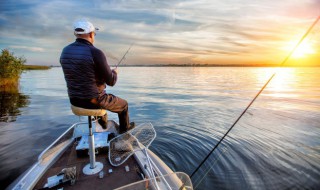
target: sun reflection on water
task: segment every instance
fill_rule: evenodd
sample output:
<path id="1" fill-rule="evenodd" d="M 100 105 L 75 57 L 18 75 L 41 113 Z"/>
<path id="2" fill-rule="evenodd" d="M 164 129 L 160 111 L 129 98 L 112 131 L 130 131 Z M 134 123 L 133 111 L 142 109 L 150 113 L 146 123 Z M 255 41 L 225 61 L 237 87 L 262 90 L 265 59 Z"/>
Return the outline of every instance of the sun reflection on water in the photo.
<path id="1" fill-rule="evenodd" d="M 294 68 L 277 68 L 276 70 L 276 74 L 275 76 L 270 83 L 269 90 L 270 91 L 274 93 L 270 94 L 274 97 L 294 97 L 299 96 L 296 94 L 291 94 L 286 92 L 292 91 L 292 89 L 294 89 L 298 82 L 297 74 L 297 70 Z"/>
<path id="2" fill-rule="evenodd" d="M 299 78 L 297 76 L 297 68 L 266 68 L 257 73 L 257 80 L 263 84 L 274 74 L 276 74 L 275 75 L 268 85 L 265 93 L 266 95 L 274 97 L 296 97 L 297 95 L 298 94 L 293 94 L 287 93 L 291 91 L 292 91 L 299 82 Z"/>

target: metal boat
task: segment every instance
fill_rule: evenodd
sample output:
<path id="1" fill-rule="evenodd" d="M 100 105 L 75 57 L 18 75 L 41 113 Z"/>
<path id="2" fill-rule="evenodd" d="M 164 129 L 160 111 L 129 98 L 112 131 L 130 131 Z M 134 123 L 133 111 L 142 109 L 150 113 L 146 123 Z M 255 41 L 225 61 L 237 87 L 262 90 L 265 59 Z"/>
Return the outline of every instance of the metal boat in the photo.
<path id="1" fill-rule="evenodd" d="M 179 172 L 174 172 L 156 155 L 147 148 L 157 135 L 151 123 L 142 124 L 123 134 L 118 134 L 117 130 L 118 126 L 116 122 L 109 120 L 106 129 L 103 129 L 96 120 L 92 122 L 93 134 L 95 141 L 93 139 L 93 155 L 90 156 L 90 130 L 88 127 L 89 122 L 79 122 L 74 124 L 70 127 L 48 147 L 39 155 L 37 162 L 13 182 L 7 189 L 19 190 L 24 189 L 122 189 L 154 189 L 158 190 L 166 189 L 175 190 L 182 189 L 189 190 L 193 189 L 190 178 L 185 173 Z M 92 161 L 91 156 L 95 157 Z"/>

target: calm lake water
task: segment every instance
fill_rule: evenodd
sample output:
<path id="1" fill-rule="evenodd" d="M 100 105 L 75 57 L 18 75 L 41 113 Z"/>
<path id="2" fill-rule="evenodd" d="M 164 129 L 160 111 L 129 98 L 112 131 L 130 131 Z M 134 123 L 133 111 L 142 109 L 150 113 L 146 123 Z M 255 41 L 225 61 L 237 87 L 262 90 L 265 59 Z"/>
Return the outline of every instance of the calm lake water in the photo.
<path id="1" fill-rule="evenodd" d="M 320 189 L 320 68 L 286 68 L 280 69 L 272 68 L 166 67 L 126 67 L 119 69 L 119 79 L 116 86 L 107 88 L 108 92 L 113 93 L 128 100 L 131 120 L 137 123 L 152 122 L 157 132 L 157 137 L 151 146 L 151 150 L 157 154 L 167 165 L 175 171 L 180 171 L 191 174 L 238 117 L 273 72 L 277 72 L 276 76 L 268 86 L 208 160 L 192 179 L 195 189 Z M 44 71 L 28 71 L 22 74 L 19 93 L 1 93 L 0 145 L 0 188 L 4 188 L 36 161 L 38 155 L 66 129 L 73 123 L 79 121 L 78 117 L 72 114 L 67 96 L 67 92 L 61 68 L 54 68 Z M 108 117 L 117 121 L 116 115 L 111 113 Z"/>

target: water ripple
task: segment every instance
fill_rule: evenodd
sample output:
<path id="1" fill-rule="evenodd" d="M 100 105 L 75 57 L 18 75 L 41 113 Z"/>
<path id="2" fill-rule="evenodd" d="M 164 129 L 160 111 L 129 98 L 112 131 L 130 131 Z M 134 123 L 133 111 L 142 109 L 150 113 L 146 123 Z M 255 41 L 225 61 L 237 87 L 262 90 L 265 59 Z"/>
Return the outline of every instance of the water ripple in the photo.
<path id="1" fill-rule="evenodd" d="M 274 79 L 216 150 L 193 177 L 194 186 L 199 189 L 319 189 L 320 185 L 320 97 L 319 74 L 320 68 L 288 68 L 280 70 Z M 119 79 L 116 86 L 107 88 L 108 92 L 113 93 L 129 101 L 130 118 L 138 124 L 151 121 L 157 132 L 157 137 L 150 147 L 169 167 L 176 171 L 181 171 L 191 174 L 235 121 L 257 92 L 276 69 L 272 68 L 221 68 L 209 67 L 167 68 L 138 67 L 134 68 L 121 68 Z M 11 123 L 0 122 L 1 184 L 7 185 L 34 162 L 38 154 L 65 130 L 72 123 L 79 120 L 71 112 L 61 68 L 54 68 L 47 71 L 33 71 L 24 73 L 21 79 L 21 92 L 30 97 L 30 104 L 26 107 L 21 109 L 16 121 Z M 110 113 L 109 118 L 117 121 L 117 114 Z"/>

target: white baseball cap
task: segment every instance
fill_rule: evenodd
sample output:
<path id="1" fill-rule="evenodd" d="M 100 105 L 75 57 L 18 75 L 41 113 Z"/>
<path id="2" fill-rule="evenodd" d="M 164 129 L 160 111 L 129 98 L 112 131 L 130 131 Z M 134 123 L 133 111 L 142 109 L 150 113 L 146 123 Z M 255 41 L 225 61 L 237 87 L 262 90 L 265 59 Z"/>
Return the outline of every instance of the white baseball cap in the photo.
<path id="1" fill-rule="evenodd" d="M 80 20 L 75 22 L 74 21 L 73 27 L 74 25 L 74 30 L 75 34 L 87 34 L 100 29 L 96 28 L 95 28 L 91 22 L 84 20 Z"/>

